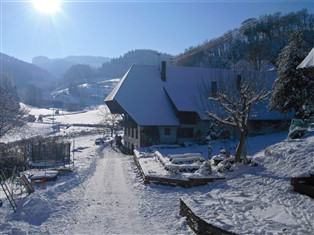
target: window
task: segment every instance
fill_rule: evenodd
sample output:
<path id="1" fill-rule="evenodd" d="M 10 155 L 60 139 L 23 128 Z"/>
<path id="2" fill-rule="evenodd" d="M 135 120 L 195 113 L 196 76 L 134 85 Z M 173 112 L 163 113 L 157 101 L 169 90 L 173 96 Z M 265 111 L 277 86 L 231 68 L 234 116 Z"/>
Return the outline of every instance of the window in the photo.
<path id="1" fill-rule="evenodd" d="M 164 134 L 166 135 L 170 135 L 171 133 L 171 129 L 169 128 L 164 128 Z"/>
<path id="2" fill-rule="evenodd" d="M 194 112 L 178 112 L 178 114 L 177 114 L 179 119 L 181 123 L 186 124 L 195 124 L 199 121 L 198 114 Z"/>
<path id="3" fill-rule="evenodd" d="M 178 129 L 178 137 L 185 138 L 193 138 L 193 128 L 182 128 Z"/>
<path id="4" fill-rule="evenodd" d="M 217 81 L 212 81 L 211 83 L 212 93 L 212 97 L 217 97 Z"/>

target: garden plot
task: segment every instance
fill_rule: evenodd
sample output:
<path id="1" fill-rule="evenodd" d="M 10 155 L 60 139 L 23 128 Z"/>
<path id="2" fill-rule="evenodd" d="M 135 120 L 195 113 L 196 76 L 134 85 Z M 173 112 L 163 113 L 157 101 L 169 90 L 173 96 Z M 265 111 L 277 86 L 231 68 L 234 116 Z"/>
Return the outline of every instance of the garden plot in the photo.
<path id="1" fill-rule="evenodd" d="M 185 180 L 187 181 L 192 178 L 209 178 L 214 179 L 218 177 L 217 175 L 211 175 L 210 169 L 206 171 L 202 168 L 206 167 L 210 167 L 204 157 L 199 153 L 170 154 L 165 156 L 158 151 L 154 151 L 150 153 L 134 150 L 135 157 L 135 161 L 137 161 L 141 168 L 142 172 L 144 176 L 149 178 L 153 177 L 160 178 L 164 178 L 180 180 Z"/>

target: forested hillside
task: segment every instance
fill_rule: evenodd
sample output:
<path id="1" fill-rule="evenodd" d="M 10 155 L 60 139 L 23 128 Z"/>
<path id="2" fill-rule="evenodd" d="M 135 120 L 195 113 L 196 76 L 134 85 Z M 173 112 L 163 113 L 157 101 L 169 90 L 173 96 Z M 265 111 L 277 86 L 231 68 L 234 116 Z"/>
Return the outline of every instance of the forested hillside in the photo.
<path id="1" fill-rule="evenodd" d="M 109 62 L 103 64 L 101 68 L 99 70 L 99 74 L 108 77 L 112 78 L 117 77 L 122 77 L 127 70 L 134 64 L 156 65 L 160 64 L 161 60 L 163 60 L 169 62 L 172 57 L 170 54 L 162 53 L 161 53 L 157 51 L 145 49 L 136 49 L 138 50 L 133 50 L 128 52 L 122 56 L 113 59 Z"/>
<path id="2" fill-rule="evenodd" d="M 1 73 L 9 75 L 13 83 L 20 89 L 31 84 L 35 84 L 41 87 L 45 87 L 57 79 L 45 70 L 32 64 L 23 61 L 2 53 L 0 53 Z"/>
<path id="3" fill-rule="evenodd" d="M 263 15 L 257 19 L 253 18 L 245 20 L 240 27 L 226 33 L 221 37 L 207 41 L 203 45 L 191 48 L 184 53 L 180 55 L 173 60 L 173 64 L 184 66 L 194 66 L 220 68 L 232 68 L 244 61 L 248 62 L 252 69 L 259 70 L 266 66 L 275 65 L 280 51 L 287 43 L 290 37 L 293 32 L 301 32 L 303 38 L 307 43 L 308 47 L 306 50 L 310 51 L 314 44 L 314 15 L 307 12 L 307 9 L 302 11 L 294 12 L 284 15 L 279 12 L 271 15 Z"/>
<path id="4" fill-rule="evenodd" d="M 67 70 L 73 65 L 80 64 L 85 64 L 90 66 L 95 69 L 101 67 L 101 65 L 105 62 L 111 61 L 109 60 L 111 59 L 107 57 L 95 56 L 68 56 L 64 58 L 60 58 L 52 59 L 45 56 L 38 56 L 33 58 L 32 63 L 48 71 L 52 74 L 58 77 L 62 77 Z"/>

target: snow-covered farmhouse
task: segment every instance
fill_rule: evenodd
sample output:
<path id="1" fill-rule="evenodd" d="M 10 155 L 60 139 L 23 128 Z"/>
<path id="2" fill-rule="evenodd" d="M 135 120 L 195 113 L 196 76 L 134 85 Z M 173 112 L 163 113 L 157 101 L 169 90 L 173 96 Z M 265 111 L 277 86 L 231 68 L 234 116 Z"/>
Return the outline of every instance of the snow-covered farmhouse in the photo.
<path id="1" fill-rule="evenodd" d="M 309 73 L 313 78 L 314 76 L 314 46 L 313 48 L 306 57 L 301 63 L 302 64 L 298 65 L 297 69 L 303 69 Z"/>
<path id="2" fill-rule="evenodd" d="M 123 114 L 125 131 L 124 140 L 124 145 L 130 149 L 158 144 L 179 144 L 196 139 L 201 136 L 207 134 L 209 121 L 201 105 L 209 101 L 201 91 L 205 86 L 210 88 L 207 91 L 213 95 L 217 92 L 218 79 L 230 75 L 230 70 L 212 69 L 193 67 L 185 67 L 167 66 L 163 61 L 161 66 L 145 65 L 133 65 L 127 72 L 110 94 L 106 97 L 105 102 L 112 113 L 118 113 Z M 266 103 L 260 107 L 261 112 L 257 115 L 252 115 L 252 119 L 263 122 L 276 119 L 276 122 L 282 118 L 278 113 L 267 113 Z"/>

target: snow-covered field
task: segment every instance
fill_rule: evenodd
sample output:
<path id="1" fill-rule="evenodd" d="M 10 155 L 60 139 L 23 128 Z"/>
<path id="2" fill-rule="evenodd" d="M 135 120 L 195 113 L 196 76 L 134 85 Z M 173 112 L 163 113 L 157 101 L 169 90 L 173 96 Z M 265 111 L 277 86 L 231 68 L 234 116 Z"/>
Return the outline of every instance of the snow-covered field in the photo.
<path id="1" fill-rule="evenodd" d="M 99 146 L 93 143 L 101 134 L 79 136 L 75 138 L 74 172 L 60 175 L 56 181 L 35 185 L 35 192 L 17 202 L 20 209 L 14 214 L 4 195 L 0 193 L 3 205 L 0 209 L 0 234 L 194 234 L 186 222 L 179 214 L 179 199 L 182 198 L 195 212 L 199 216 L 205 220 L 216 225 L 240 234 L 314 234 L 314 204 L 312 198 L 293 192 L 290 182 L 291 176 L 307 173 L 314 170 L 314 136 L 312 131 L 305 137 L 299 140 L 286 140 L 287 133 L 281 133 L 253 138 L 249 138 L 248 153 L 259 162 L 259 166 L 253 167 L 240 164 L 236 166 L 236 170 L 226 174 L 227 180 L 213 183 L 205 186 L 187 189 L 153 185 L 144 185 L 133 162 L 132 157 L 123 155 L 108 145 Z M 98 109 L 84 113 L 84 119 L 74 115 L 67 115 L 69 124 L 79 121 L 89 123 L 98 118 L 95 114 Z M 51 126 L 37 123 L 33 123 L 30 129 L 33 135 L 51 133 Z M 168 150 L 163 150 L 171 152 L 200 152 L 207 153 L 203 146 L 189 146 L 191 147 Z M 216 142 L 213 149 L 213 154 L 217 154 L 222 143 Z M 64 134 L 68 134 L 72 131 L 79 132 L 83 129 L 71 129 L 64 130 Z M 33 131 L 38 124 L 42 126 Z"/>
<path id="2" fill-rule="evenodd" d="M 102 120 L 103 116 L 99 109 L 105 109 L 105 105 L 100 105 L 102 106 L 97 106 L 92 109 L 88 110 L 81 111 L 75 112 L 70 112 L 59 110 L 59 114 L 52 115 L 56 112 L 56 109 L 38 109 L 30 108 L 30 110 L 29 114 L 34 115 L 37 117 L 41 114 L 44 118 L 43 117 L 44 122 L 48 122 L 51 123 L 53 118 L 55 123 L 68 124 L 98 124 Z"/>

